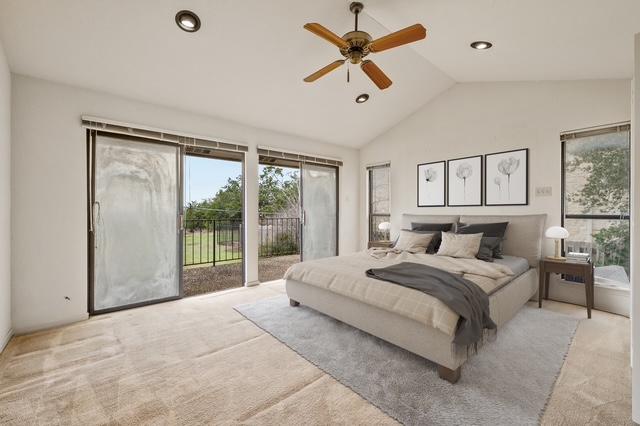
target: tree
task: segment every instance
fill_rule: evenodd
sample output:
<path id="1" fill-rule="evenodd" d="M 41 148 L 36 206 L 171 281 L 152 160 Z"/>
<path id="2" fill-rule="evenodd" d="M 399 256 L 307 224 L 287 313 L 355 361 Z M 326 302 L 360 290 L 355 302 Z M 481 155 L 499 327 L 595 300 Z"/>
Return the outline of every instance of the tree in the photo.
<path id="1" fill-rule="evenodd" d="M 259 177 L 259 211 L 262 216 L 298 217 L 298 172 L 292 172 L 287 177 L 281 167 L 267 166 L 263 170 Z M 235 178 L 229 178 L 224 186 L 219 189 L 213 198 L 191 202 L 185 208 L 185 218 L 190 229 L 198 228 L 200 224 L 194 220 L 240 220 L 242 216 L 242 200 L 243 196 L 242 183 L 242 175 Z"/>
<path id="2" fill-rule="evenodd" d="M 595 210 L 609 214 L 613 212 L 620 215 L 629 213 L 630 199 L 629 184 L 630 180 L 629 159 L 630 150 L 626 146 L 608 146 L 578 152 L 568 165 L 569 172 L 577 172 L 587 177 L 584 186 L 579 190 L 569 195 L 569 199 L 581 205 L 584 213 L 591 213 Z M 593 236 L 595 242 L 606 258 L 601 263 L 622 265 L 628 272 L 630 256 L 630 231 L 628 221 L 622 221 L 597 231 Z"/>
<path id="3" fill-rule="evenodd" d="M 263 168 L 259 178 L 259 211 L 261 215 L 270 216 L 275 216 L 298 217 L 299 213 L 299 196 L 298 173 L 293 171 L 287 178 L 282 168 L 272 166 L 268 166 Z"/>
<path id="4" fill-rule="evenodd" d="M 574 159 L 569 164 L 569 171 L 578 172 L 587 176 L 586 182 L 583 188 L 576 193 L 570 195 L 570 199 L 582 205 L 584 214 L 594 209 L 599 209 L 609 212 L 629 212 L 629 149 L 615 146 L 604 148 L 588 150 L 577 153 Z"/>
<path id="5" fill-rule="evenodd" d="M 231 219 L 240 220 L 242 217 L 242 197 L 243 193 L 242 186 L 242 179 L 240 175 L 234 179 L 229 178 L 226 185 L 219 190 L 211 201 L 210 206 L 212 217 L 216 219 Z"/>

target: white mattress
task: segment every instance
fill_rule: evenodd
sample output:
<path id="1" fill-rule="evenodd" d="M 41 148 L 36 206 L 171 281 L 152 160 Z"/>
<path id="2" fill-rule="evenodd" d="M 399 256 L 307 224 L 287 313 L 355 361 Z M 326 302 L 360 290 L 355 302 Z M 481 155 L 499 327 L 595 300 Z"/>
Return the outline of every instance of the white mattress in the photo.
<path id="1" fill-rule="evenodd" d="M 519 257 L 514 256 L 504 255 L 502 259 L 495 259 L 494 262 L 502 265 L 506 266 L 512 270 L 514 274 L 512 280 L 529 270 L 529 263 L 526 259 Z"/>

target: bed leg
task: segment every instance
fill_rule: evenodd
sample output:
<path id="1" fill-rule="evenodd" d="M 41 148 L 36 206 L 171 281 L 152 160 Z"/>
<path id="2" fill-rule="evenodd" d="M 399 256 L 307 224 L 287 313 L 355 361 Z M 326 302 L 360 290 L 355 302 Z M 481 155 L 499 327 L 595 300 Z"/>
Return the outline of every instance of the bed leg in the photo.
<path id="1" fill-rule="evenodd" d="M 454 384 L 460 379 L 461 375 L 461 366 L 454 370 L 448 368 L 440 365 L 437 366 L 438 375 L 440 378 Z"/>
<path id="2" fill-rule="evenodd" d="M 289 299 L 290 306 L 292 307 L 296 307 L 300 305 L 300 303 L 299 302 L 294 300 L 295 299 Z"/>

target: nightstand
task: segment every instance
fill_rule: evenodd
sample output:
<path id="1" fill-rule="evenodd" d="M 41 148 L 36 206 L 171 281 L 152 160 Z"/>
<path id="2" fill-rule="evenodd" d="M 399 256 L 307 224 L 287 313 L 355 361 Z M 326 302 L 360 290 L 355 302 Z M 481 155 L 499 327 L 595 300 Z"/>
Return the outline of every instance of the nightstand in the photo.
<path id="1" fill-rule="evenodd" d="M 579 277 L 583 279 L 585 287 L 587 315 L 591 319 L 591 311 L 594 305 L 594 268 L 592 262 L 586 263 L 554 260 L 548 258 L 540 259 L 539 268 L 539 308 L 542 308 L 542 299 L 544 294 L 544 299 L 548 299 L 549 289 L 549 279 L 551 273 L 564 274 Z"/>
<path id="2" fill-rule="evenodd" d="M 369 241 L 368 244 L 368 248 L 390 248 L 394 245 L 391 241 Z"/>

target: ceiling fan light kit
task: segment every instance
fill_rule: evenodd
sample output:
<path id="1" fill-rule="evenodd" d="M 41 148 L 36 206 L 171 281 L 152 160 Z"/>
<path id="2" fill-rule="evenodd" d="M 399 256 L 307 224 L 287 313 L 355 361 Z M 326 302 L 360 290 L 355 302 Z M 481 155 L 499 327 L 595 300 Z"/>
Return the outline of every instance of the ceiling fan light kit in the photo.
<path id="1" fill-rule="evenodd" d="M 313 82 L 341 66 L 347 61 L 353 64 L 359 64 L 364 73 L 374 82 L 379 89 L 383 90 L 391 86 L 392 82 L 376 64 L 365 58 L 371 53 L 376 53 L 420 40 L 426 38 L 426 29 L 419 23 L 374 40 L 368 33 L 358 29 L 358 16 L 364 8 L 363 4 L 359 2 L 352 2 L 349 7 L 350 11 L 355 14 L 355 29 L 340 37 L 320 24 L 316 23 L 306 23 L 304 28 L 338 47 L 339 51 L 345 59 L 337 60 L 304 78 L 304 82 Z"/>

